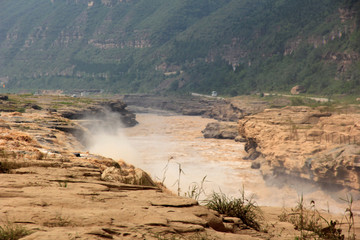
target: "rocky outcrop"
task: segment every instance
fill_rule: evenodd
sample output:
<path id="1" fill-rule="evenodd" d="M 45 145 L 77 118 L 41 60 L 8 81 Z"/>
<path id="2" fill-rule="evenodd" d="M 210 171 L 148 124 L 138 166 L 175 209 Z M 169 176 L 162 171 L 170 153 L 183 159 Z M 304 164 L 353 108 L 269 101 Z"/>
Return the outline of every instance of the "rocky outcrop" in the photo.
<path id="1" fill-rule="evenodd" d="M 298 94 L 306 92 L 306 91 L 305 87 L 298 85 L 297 85 L 293 87 L 290 92 L 291 92 L 291 94 L 295 95 L 299 95 Z"/>
<path id="2" fill-rule="evenodd" d="M 343 114 L 324 112 L 306 107 L 287 107 L 283 109 L 270 109 L 258 114 L 252 116 L 248 116 L 239 121 L 239 131 L 241 136 L 247 139 L 247 143 L 245 149 L 249 154 L 248 158 L 254 160 L 252 168 L 259 168 L 265 177 L 269 177 L 285 175 L 296 177 L 319 183 L 326 187 L 343 186 L 358 190 L 360 187 L 360 157 L 359 153 L 360 135 L 360 114 Z"/>
<path id="3" fill-rule="evenodd" d="M 197 201 L 193 199 L 180 197 L 170 193 L 162 187 L 157 186 L 145 172 L 121 160 L 115 160 L 83 151 L 81 143 L 74 136 L 64 129 L 74 128 L 77 124 L 70 120 L 64 118 L 53 112 L 31 109 L 32 113 L 8 113 L 2 112 L 0 119 L 0 168 L 1 196 L 0 201 L 2 208 L 0 218 L 6 218 L 29 230 L 28 235 L 23 238 L 28 240 L 43 239 L 71 239 L 75 238 L 88 239 L 196 239 L 200 238 L 213 239 L 257 239 L 258 232 L 249 229 L 245 232 L 238 227 L 242 224 L 240 219 L 225 218 L 216 212 L 199 205 Z M 263 233 L 268 239 L 270 234 Z"/>
<path id="4" fill-rule="evenodd" d="M 139 106 L 145 108 L 151 108 L 170 111 L 184 115 L 201 116 L 215 119 L 221 121 L 230 121 L 235 122 L 247 115 L 260 112 L 265 109 L 268 103 L 261 101 L 251 100 L 253 101 L 238 99 L 231 99 L 231 100 L 219 98 L 201 97 L 196 96 L 172 97 L 149 95 L 124 95 L 122 99 L 125 102 L 130 106 Z"/>
<path id="5" fill-rule="evenodd" d="M 131 112 L 126 109 L 127 105 L 123 101 L 117 100 L 110 101 L 105 101 L 87 105 L 80 108 L 78 107 L 71 107 L 57 111 L 62 117 L 70 119 L 74 119 L 95 118 L 100 117 L 104 115 L 109 112 L 117 113 L 119 118 L 124 125 L 124 126 L 129 127 L 136 125 L 137 123 L 135 114 Z"/>
<path id="6" fill-rule="evenodd" d="M 208 123 L 206 127 L 202 132 L 205 138 L 209 138 L 228 139 L 235 139 L 238 135 L 238 126 L 236 123 L 218 122 L 211 122 L 213 123 Z"/>
<path id="7" fill-rule="evenodd" d="M 130 171 L 123 171 L 120 165 L 118 163 L 118 165 L 111 167 L 106 168 L 102 173 L 101 178 L 101 180 L 105 181 L 114 182 L 119 182 L 129 184 L 131 184 L 149 186 L 156 186 L 156 185 L 153 181 L 148 174 L 140 169 L 134 168 Z"/>

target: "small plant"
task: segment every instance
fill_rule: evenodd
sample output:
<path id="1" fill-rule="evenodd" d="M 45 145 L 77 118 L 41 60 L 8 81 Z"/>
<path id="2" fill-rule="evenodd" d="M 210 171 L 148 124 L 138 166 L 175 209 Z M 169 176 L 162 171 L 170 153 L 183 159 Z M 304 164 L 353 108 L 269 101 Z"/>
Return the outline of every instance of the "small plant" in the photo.
<path id="1" fill-rule="evenodd" d="M 59 187 L 67 188 L 68 184 L 68 181 L 64 180 L 66 181 L 58 181 Z"/>
<path id="2" fill-rule="evenodd" d="M 8 221 L 2 226 L 0 226 L 0 240 L 16 240 L 28 235 L 30 235 L 32 232 L 24 227 L 20 225 L 18 225 L 9 221 Z"/>
<path id="3" fill-rule="evenodd" d="M 262 214 L 260 209 L 255 203 L 252 198 L 246 198 L 244 190 L 241 190 L 241 198 L 228 198 L 225 194 L 221 193 L 213 193 L 210 200 L 206 200 L 206 206 L 211 209 L 217 211 L 221 214 L 224 214 L 230 217 L 236 217 L 241 219 L 243 223 L 252 228 L 260 232 L 260 225 L 258 221 L 261 217 Z"/>
<path id="4" fill-rule="evenodd" d="M 0 173 L 11 173 L 12 170 L 15 169 L 21 168 L 23 166 L 19 163 L 17 163 L 13 161 L 8 161 L 7 159 L 5 160 L 0 161 Z"/>
<path id="5" fill-rule="evenodd" d="M 165 186 L 164 185 L 164 183 L 166 179 L 166 175 L 170 161 L 171 160 L 170 158 L 167 162 L 167 163 L 164 168 L 163 171 L 163 176 L 161 180 L 161 185 Z"/>
<path id="6" fill-rule="evenodd" d="M 332 220 L 328 221 L 316 210 L 315 205 L 315 201 L 310 201 L 310 208 L 306 208 L 304 202 L 302 194 L 295 209 L 291 209 L 291 213 L 288 214 L 284 211 L 279 217 L 280 221 L 286 221 L 291 223 L 294 225 L 295 229 L 300 231 L 300 236 L 295 239 L 319 239 L 340 240 L 344 240 L 344 236 L 341 229 L 337 227 L 338 222 Z M 322 227 L 325 225 L 327 227 Z"/>
<path id="7" fill-rule="evenodd" d="M 278 217 L 281 223 L 282 222 L 288 222 L 289 220 L 289 216 L 284 207 L 282 211 L 282 212 Z"/>
<path id="8" fill-rule="evenodd" d="M 309 235 L 308 231 L 313 232 L 319 232 L 322 227 L 321 222 L 322 219 L 319 214 L 317 210 L 316 212 L 315 206 L 315 202 L 311 201 L 310 205 L 311 205 L 310 209 L 307 209 L 304 204 L 304 202 L 303 195 L 301 195 L 297 205 L 293 210 L 292 208 L 292 212 L 290 215 L 289 222 L 293 224 L 295 227 L 295 229 L 300 231 L 301 235 L 300 239 L 304 239 L 305 238 Z"/>
<path id="9" fill-rule="evenodd" d="M 68 226 L 73 225 L 71 221 L 70 221 L 68 217 L 63 217 L 61 213 L 59 213 L 55 216 L 56 217 L 49 220 L 51 221 L 44 222 L 44 226 L 49 227 L 64 227 Z"/>
<path id="10" fill-rule="evenodd" d="M 189 187 L 189 191 L 186 193 L 185 194 L 186 197 L 192 198 L 196 200 L 199 200 L 200 195 L 203 194 L 205 195 L 205 191 L 203 185 L 205 181 L 207 176 L 204 176 L 204 177 L 200 183 L 201 184 L 195 183 L 194 183 L 190 186 Z"/>
<path id="11" fill-rule="evenodd" d="M 178 164 L 178 178 L 174 184 L 174 185 L 177 184 L 177 193 L 179 197 L 181 194 L 181 174 L 185 174 L 182 168 L 180 163 L 176 163 Z"/>
<path id="12" fill-rule="evenodd" d="M 355 228 L 355 224 L 354 217 L 352 209 L 352 205 L 353 201 L 352 195 L 346 195 L 346 199 L 340 199 L 344 201 L 348 204 L 348 206 L 345 211 L 344 216 L 346 221 L 348 225 L 348 240 L 354 240 L 356 239 Z"/>
<path id="13" fill-rule="evenodd" d="M 68 234 L 69 240 L 72 240 L 81 239 L 81 238 L 77 232 L 75 235 L 74 235 L 70 233 Z"/>

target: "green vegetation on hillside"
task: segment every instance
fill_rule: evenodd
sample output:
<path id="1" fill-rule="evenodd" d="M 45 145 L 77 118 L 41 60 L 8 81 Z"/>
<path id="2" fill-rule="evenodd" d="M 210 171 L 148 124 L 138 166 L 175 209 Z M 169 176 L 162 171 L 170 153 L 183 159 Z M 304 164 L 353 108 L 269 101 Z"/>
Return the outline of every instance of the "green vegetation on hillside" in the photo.
<path id="1" fill-rule="evenodd" d="M 306 87 L 308 93 L 317 94 L 330 94 L 337 93 L 360 94 L 360 2 L 355 0 L 255 0 L 175 0 L 171 1 L 159 0 L 106 1 L 94 0 L 91 6 L 90 1 L 80 0 L 55 1 L 45 0 L 4 0 L 0 12 L 0 81 L 5 82 L 8 88 L 17 89 L 50 89 L 99 88 L 112 92 L 194 91 L 207 93 L 213 90 L 225 95 L 234 95 L 268 91 L 289 91 L 292 86 L 301 84 Z"/>

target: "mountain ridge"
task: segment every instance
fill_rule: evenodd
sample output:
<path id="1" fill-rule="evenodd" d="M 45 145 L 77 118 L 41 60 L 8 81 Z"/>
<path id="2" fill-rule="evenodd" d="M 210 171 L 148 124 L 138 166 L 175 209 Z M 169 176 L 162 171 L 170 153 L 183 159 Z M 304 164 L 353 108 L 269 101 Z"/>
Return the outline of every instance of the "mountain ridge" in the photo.
<path id="1" fill-rule="evenodd" d="M 288 1 L 274 0 L 269 1 L 229 0 L 168 1 L 162 0 L 73 0 L 62 1 L 34 0 L 5 0 L 0 11 L 0 80 L 10 89 L 30 89 L 43 88 L 47 89 L 100 88 L 110 92 L 185 92 L 189 91 L 208 92 L 216 89 L 220 94 L 231 95 L 245 94 L 255 91 L 287 91 L 295 84 L 304 85 L 309 93 L 331 94 L 336 93 L 356 94 L 360 92 L 360 32 L 359 15 L 360 3 L 352 0 L 308 0 L 300 2 L 293 0 Z"/>

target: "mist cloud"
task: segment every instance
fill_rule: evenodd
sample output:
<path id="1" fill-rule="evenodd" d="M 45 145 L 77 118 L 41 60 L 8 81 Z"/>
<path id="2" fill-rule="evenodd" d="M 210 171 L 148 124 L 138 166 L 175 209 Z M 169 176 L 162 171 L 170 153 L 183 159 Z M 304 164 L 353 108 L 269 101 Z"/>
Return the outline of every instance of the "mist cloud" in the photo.
<path id="1" fill-rule="evenodd" d="M 111 158 L 115 160 L 123 160 L 130 164 L 136 165 L 138 157 L 136 152 L 127 139 L 124 133 L 124 126 L 121 121 L 120 114 L 107 110 L 101 115 L 93 116 L 89 116 L 83 119 L 83 124 L 89 131 L 84 142 L 88 151 L 94 154 L 102 155 L 102 156 Z"/>

